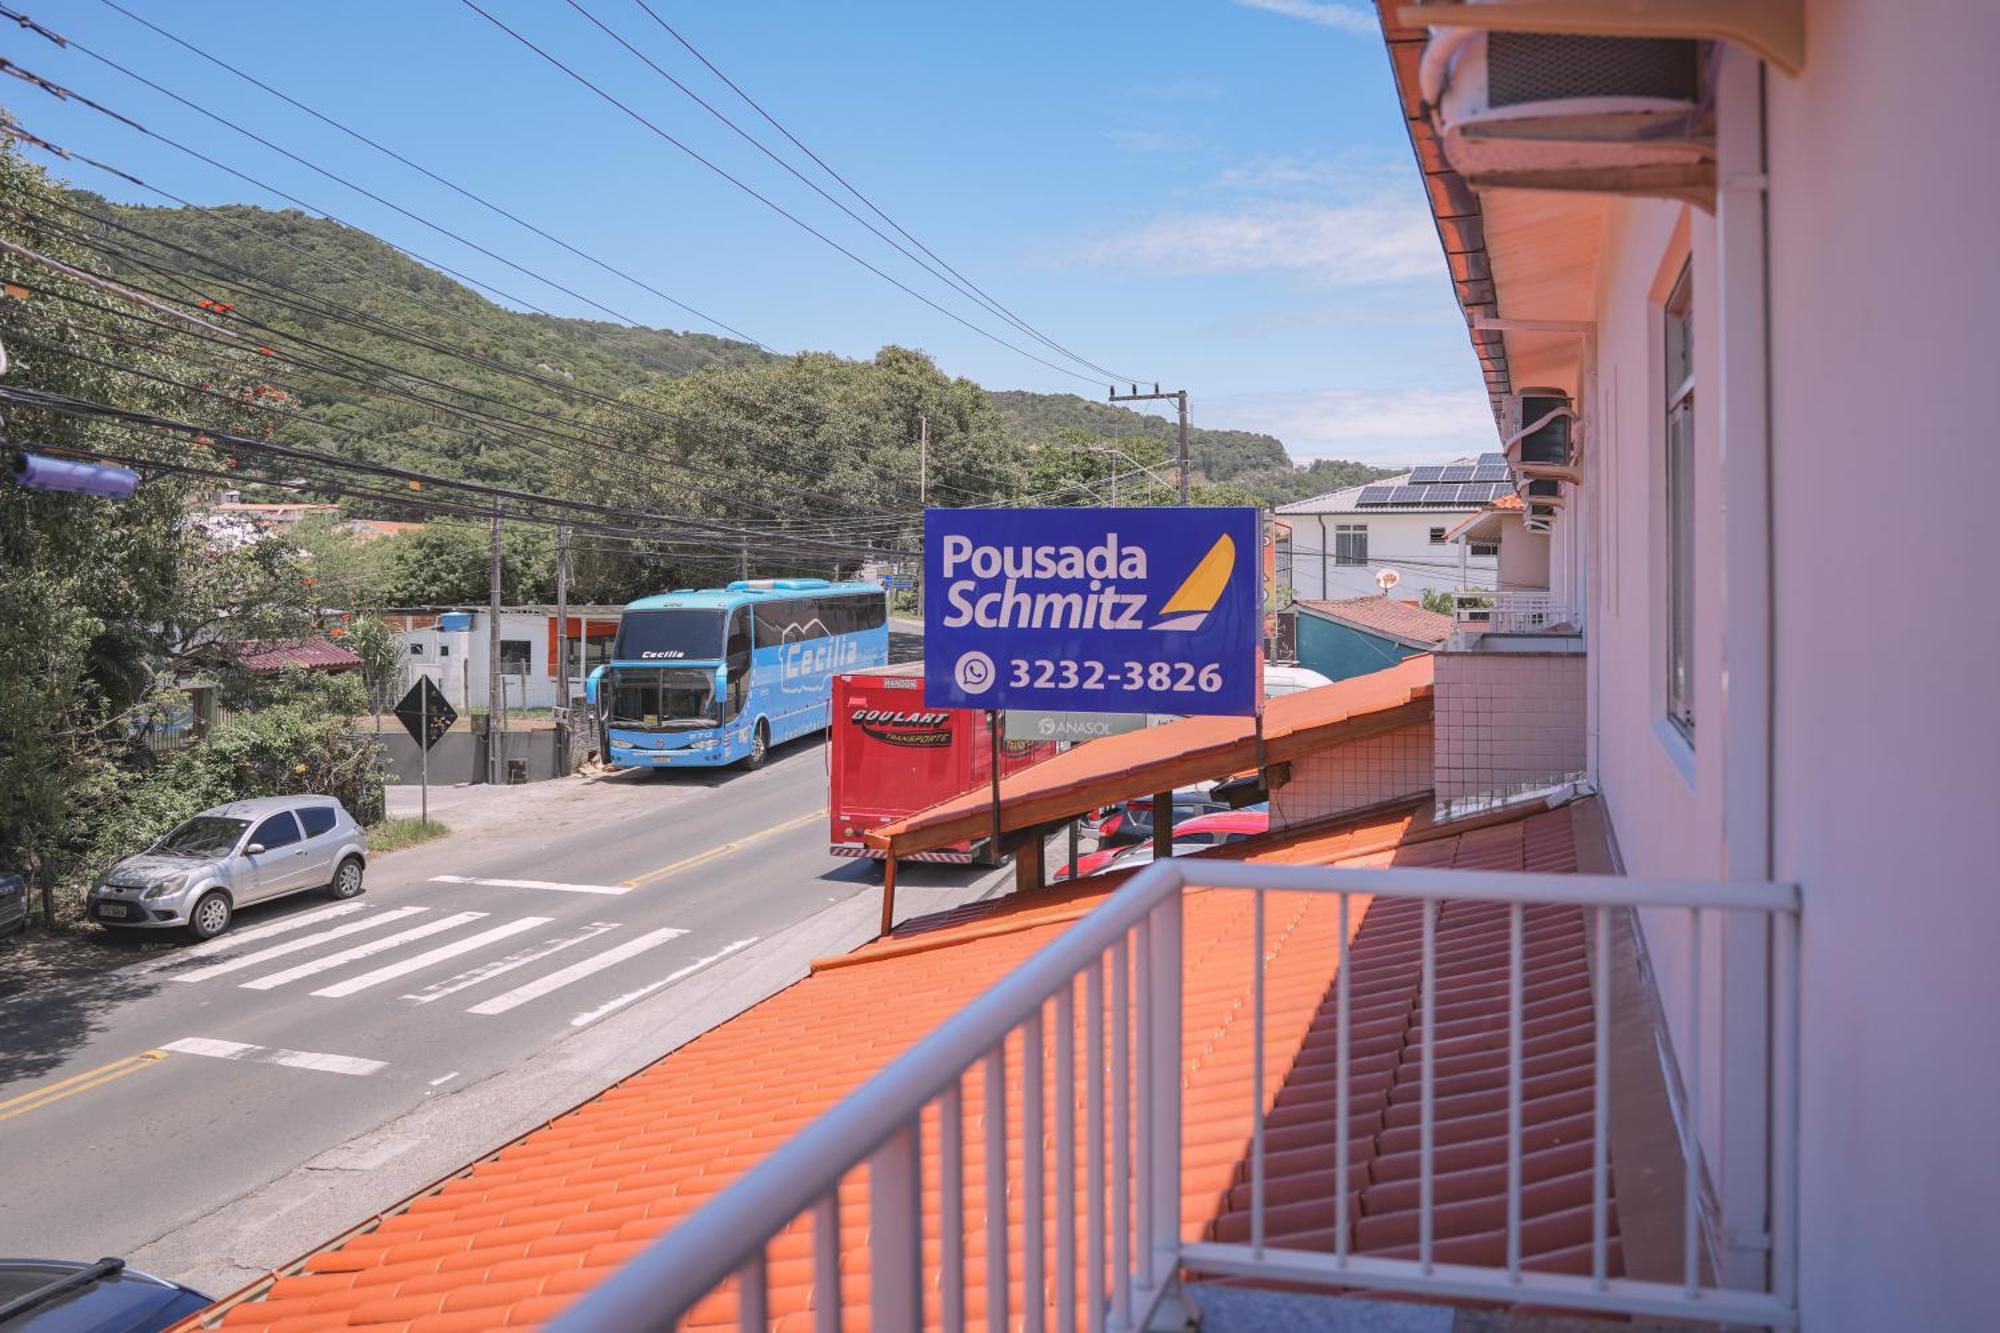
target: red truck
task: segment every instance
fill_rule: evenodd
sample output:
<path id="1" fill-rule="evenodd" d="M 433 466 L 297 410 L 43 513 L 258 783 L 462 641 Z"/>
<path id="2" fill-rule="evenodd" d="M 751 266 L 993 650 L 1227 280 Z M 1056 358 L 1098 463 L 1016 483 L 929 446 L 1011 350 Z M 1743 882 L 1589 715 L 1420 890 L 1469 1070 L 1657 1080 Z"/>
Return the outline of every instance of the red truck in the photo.
<path id="1" fill-rule="evenodd" d="M 834 677 L 829 756 L 830 851 L 836 856 L 878 858 L 883 855 L 860 840 L 866 831 L 991 782 L 991 734 L 984 711 L 928 709 L 924 705 L 922 664 L 891 664 Z M 1002 741 L 1000 770 L 1004 776 L 1054 755 L 1054 742 Z M 913 860 L 967 864 L 975 861 L 975 844 L 968 842 L 909 857 Z"/>

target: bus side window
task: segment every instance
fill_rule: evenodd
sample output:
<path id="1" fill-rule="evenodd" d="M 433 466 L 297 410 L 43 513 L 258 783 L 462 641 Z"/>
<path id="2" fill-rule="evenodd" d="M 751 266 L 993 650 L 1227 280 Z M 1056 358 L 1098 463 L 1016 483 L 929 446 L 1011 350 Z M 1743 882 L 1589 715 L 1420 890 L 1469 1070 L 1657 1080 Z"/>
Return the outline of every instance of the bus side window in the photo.
<path id="1" fill-rule="evenodd" d="M 793 603 L 786 601 L 758 603 L 755 608 L 755 645 L 758 649 L 780 646 L 785 642 L 784 632 L 792 617 Z"/>
<path id="2" fill-rule="evenodd" d="M 727 672 L 727 717 L 732 718 L 739 714 L 747 701 L 751 672 L 752 635 L 749 608 L 739 607 L 731 613 L 727 632 L 725 665 Z"/>

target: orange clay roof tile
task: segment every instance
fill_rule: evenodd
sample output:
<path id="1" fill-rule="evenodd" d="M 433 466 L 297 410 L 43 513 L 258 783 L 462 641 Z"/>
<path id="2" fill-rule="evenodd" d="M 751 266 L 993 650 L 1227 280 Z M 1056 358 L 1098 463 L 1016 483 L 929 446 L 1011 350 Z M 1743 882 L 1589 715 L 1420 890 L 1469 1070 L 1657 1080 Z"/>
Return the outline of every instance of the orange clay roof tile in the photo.
<path id="1" fill-rule="evenodd" d="M 1118 882 L 1108 876 L 1051 893 L 998 900 L 911 923 L 848 957 L 820 961 L 806 978 L 503 1150 L 227 1311 L 229 1330 L 400 1328 L 449 1332 L 544 1323 L 1105 898 Z M 1332 896 L 1273 892 L 1266 900 L 1267 1234 L 1272 1243 L 1330 1249 L 1334 1240 L 1334 1040 L 1338 907 Z M 1449 901 L 1438 910 L 1437 1258 L 1488 1262 L 1505 1256 L 1505 908 Z M 1419 906 L 1413 901 L 1357 901 L 1351 924 L 1350 1242 L 1359 1253 L 1410 1254 L 1416 1238 Z M 1580 914 L 1574 908 L 1530 907 L 1525 913 L 1523 1251 L 1529 1267 L 1588 1272 L 1591 1011 Z M 1239 1240 L 1249 1229 L 1251 906 L 1247 895 L 1217 889 L 1186 896 L 1183 1234 Z M 1215 850 L 1270 863 L 1574 869 L 1573 809 L 1513 811 L 1440 826 L 1412 805 Z M 985 1326 L 985 1071 L 975 1067 L 963 1083 L 969 1321 Z M 768 1250 L 774 1327 L 806 1327 L 815 1302 L 809 1228 L 795 1223 Z M 867 1326 L 866 1172 L 841 1187 L 845 1273 L 838 1297 L 849 1328 Z M 1006 1205 L 1017 1313 L 1023 1232 L 1019 1115 L 1009 1115 Z M 690 1328 L 734 1320 L 735 1293 L 724 1289 L 692 1314 Z M 1009 1042 L 1008 1083 L 1018 1107 L 1021 1042 Z M 923 1142 L 936 1153 L 934 1110 Z M 935 1233 L 936 1190 L 925 1196 Z M 1614 1208 L 1611 1258 L 1619 1272 Z"/>

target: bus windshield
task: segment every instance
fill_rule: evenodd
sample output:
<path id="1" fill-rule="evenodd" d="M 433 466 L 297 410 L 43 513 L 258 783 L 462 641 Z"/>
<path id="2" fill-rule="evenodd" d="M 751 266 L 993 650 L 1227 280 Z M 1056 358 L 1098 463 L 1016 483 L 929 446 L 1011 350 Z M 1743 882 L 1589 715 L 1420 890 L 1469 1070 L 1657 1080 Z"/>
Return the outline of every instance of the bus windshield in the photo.
<path id="1" fill-rule="evenodd" d="M 627 611 L 622 617 L 614 651 L 614 661 L 719 660 L 722 655 L 723 616 L 720 610 L 681 608 Z"/>
<path id="2" fill-rule="evenodd" d="M 647 730 L 703 728 L 719 725 L 721 719 L 716 707 L 713 670 L 692 668 L 615 668 L 611 675 L 606 721 L 613 727 Z"/>

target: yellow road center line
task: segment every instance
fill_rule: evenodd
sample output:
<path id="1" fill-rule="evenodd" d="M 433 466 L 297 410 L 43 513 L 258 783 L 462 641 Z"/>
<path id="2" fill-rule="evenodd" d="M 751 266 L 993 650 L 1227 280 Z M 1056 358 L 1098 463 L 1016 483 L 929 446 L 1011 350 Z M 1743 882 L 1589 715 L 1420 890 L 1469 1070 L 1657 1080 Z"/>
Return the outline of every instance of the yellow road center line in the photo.
<path id="1" fill-rule="evenodd" d="M 828 812 L 824 806 L 817 810 L 784 823 L 767 828 L 733 841 L 658 868 L 622 882 L 622 887 L 633 888 L 662 879 L 679 872 L 717 859 L 772 836 L 795 829 L 824 818 Z"/>
<path id="2" fill-rule="evenodd" d="M 0 1103 L 0 1122 L 33 1111 L 138 1071 L 167 1058 L 166 1051 L 151 1050 L 118 1060 Z"/>

